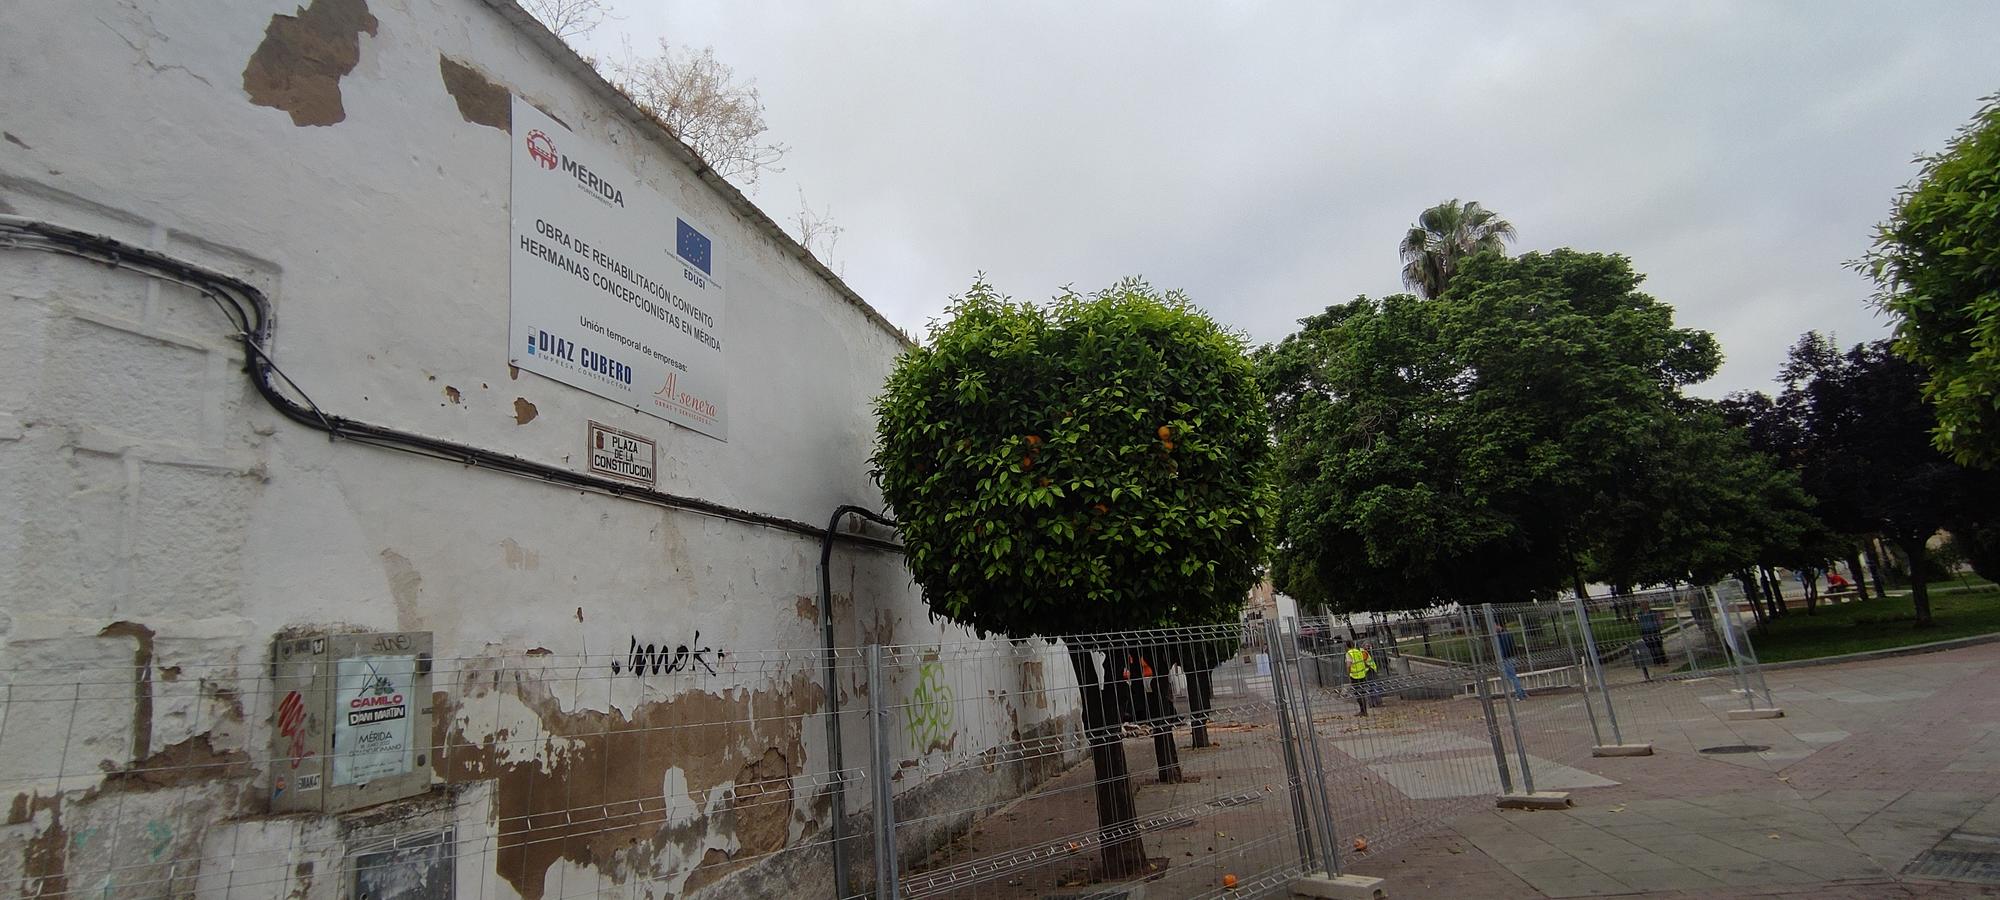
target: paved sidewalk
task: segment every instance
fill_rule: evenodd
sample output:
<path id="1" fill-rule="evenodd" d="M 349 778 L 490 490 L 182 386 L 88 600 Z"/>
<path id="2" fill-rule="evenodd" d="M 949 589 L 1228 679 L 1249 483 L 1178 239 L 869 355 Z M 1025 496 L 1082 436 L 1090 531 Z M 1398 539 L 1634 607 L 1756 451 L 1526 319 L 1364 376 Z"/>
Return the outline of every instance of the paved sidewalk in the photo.
<path id="1" fill-rule="evenodd" d="M 1615 785 L 1571 788 L 1577 809 L 1547 813 L 1482 810 L 1454 819 L 1451 828 L 1405 842 L 1351 868 L 1388 878 L 1393 895 L 1407 897 L 1853 897 L 2000 897 L 2000 644 L 1941 653 L 1768 673 L 1774 700 L 1787 711 L 1783 719 L 1730 722 L 1723 713 L 1743 704 L 1726 678 L 1672 688 L 1640 686 L 1614 693 L 1628 741 L 1652 741 L 1656 757 L 1591 760 L 1585 748 L 1553 745 L 1560 728 L 1528 739 L 1533 751 Z M 1727 744 L 1763 745 L 1765 751 L 1731 755 L 1700 754 L 1699 749 Z M 1536 698 L 1545 716 L 1566 715 L 1562 703 L 1581 706 L 1573 697 Z"/>

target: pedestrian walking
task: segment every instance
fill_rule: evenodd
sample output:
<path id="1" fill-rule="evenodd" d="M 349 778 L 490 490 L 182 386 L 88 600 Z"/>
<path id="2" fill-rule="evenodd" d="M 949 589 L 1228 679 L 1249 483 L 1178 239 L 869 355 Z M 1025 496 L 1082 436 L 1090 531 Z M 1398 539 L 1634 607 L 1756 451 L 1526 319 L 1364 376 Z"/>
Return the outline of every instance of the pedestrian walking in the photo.
<path id="1" fill-rule="evenodd" d="M 1639 615 L 1639 631 L 1654 665 L 1665 665 L 1666 655 L 1663 644 L 1662 620 L 1659 612 L 1648 605 Z"/>
<path id="2" fill-rule="evenodd" d="M 1501 670 L 1516 700 L 1524 700 L 1528 697 L 1518 675 L 1515 659 L 1519 652 L 1518 644 L 1514 635 L 1508 631 L 1506 623 L 1502 621 L 1497 624 L 1496 638 L 1500 648 L 1500 662 Z"/>
<path id="3" fill-rule="evenodd" d="M 1367 648 L 1357 641 L 1348 643 L 1345 654 L 1350 682 L 1350 687 L 1357 702 L 1359 716 L 1367 716 L 1370 703 L 1370 693 L 1367 683 L 1371 675 L 1380 670 L 1378 665 Z"/>

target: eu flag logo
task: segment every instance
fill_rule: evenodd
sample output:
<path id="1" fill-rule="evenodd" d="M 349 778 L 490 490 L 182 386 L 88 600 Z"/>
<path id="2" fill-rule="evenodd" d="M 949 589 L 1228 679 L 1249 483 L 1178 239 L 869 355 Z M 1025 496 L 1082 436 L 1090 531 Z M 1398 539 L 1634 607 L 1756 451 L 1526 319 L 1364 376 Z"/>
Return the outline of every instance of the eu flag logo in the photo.
<path id="1" fill-rule="evenodd" d="M 712 275 L 711 264 L 711 240 L 683 220 L 677 219 L 677 253 L 682 259 L 698 268 L 706 274 Z"/>

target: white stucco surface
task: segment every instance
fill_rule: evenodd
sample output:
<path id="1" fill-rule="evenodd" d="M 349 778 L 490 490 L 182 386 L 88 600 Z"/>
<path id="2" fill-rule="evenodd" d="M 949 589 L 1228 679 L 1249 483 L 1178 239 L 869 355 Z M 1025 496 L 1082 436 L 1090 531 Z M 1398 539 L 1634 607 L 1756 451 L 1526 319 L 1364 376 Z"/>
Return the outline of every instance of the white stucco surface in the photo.
<path id="1" fill-rule="evenodd" d="M 11 692 L 0 721 L 0 799 L 30 813 L 0 827 L 0 881 L 52 879 L 36 841 L 67 835 L 66 870 L 166 878 L 161 860 L 200 861 L 174 887 L 219 896 L 333 896 L 353 832 L 316 818 L 262 819 L 276 702 L 263 675 L 276 635 L 323 630 L 434 632 L 440 728 L 490 751 L 439 778 L 425 815 L 491 854 L 508 820 L 511 762 L 553 773 L 580 738 L 559 733 L 663 710 L 764 722 L 692 747 L 749 768 L 767 748 L 782 752 L 792 795 L 781 825 L 788 847 L 829 826 L 819 792 L 827 764 L 817 670 L 807 650 L 818 645 L 816 541 L 803 535 L 673 510 L 335 439 L 282 418 L 252 388 L 226 318 L 190 289 L 40 251 L 0 250 L 0 523 L 0 675 Z M 880 505 L 867 471 L 873 396 L 902 346 L 901 338 L 685 162 L 665 135 L 630 114 L 515 16 L 479 0 L 180 3 L 161 0 L 13 4 L 0 37 L 0 212 L 110 235 L 240 277 L 264 289 L 275 309 L 274 358 L 324 411 L 581 471 L 587 419 L 657 440 L 661 490 L 817 524 L 839 504 Z M 620 162 L 706 226 L 727 284 L 729 441 L 710 438 L 507 365 L 509 131 L 468 120 L 442 76 L 441 57 L 469 67 L 621 153 Z M 515 896 L 523 883 L 642 883 L 677 892 L 705 851 L 738 852 L 735 819 L 703 813 L 699 796 L 737 783 L 678 760 L 646 759 L 663 794 L 658 821 L 677 830 L 650 858 L 606 866 L 581 849 L 517 879 L 497 875 L 492 854 L 460 866 L 461 894 Z M 301 126 L 287 110 L 251 102 L 245 66 L 273 34 L 358 8 L 374 19 L 351 71 L 335 79 L 340 121 Z M 931 623 L 896 554 L 845 546 L 834 557 L 838 643 L 963 641 L 971 636 Z M 1063 716 L 1066 706 L 1012 705 L 1020 674 L 988 673 L 961 691 L 959 755 Z M 665 675 L 604 674 L 635 642 L 705 646 L 754 662 Z M 107 774 L 136 768 L 143 753 L 200 749 L 217 775 L 123 791 L 113 811 Z M 247 887 L 217 873 L 215 860 L 252 845 L 272 853 L 312 845 L 319 878 L 294 853 L 281 888 Z M 553 686 L 544 705 L 495 679 L 473 704 L 459 675 L 511 668 Z M 161 824 L 150 839 L 99 841 L 139 808 Z M 867 754 L 857 717 L 844 741 L 850 762 Z M 668 702 L 691 693 L 714 699 L 698 711 Z M 303 83 L 323 59 L 290 62 Z"/>

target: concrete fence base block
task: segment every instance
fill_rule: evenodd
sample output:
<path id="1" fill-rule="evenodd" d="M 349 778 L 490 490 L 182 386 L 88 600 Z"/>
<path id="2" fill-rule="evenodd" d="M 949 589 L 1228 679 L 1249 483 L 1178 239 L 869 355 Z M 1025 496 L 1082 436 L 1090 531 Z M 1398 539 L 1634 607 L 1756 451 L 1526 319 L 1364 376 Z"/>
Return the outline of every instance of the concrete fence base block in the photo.
<path id="1" fill-rule="evenodd" d="M 1779 708 L 1764 708 L 1760 709 L 1738 709 L 1728 711 L 1728 719 L 1733 720 L 1747 720 L 1780 718 L 1784 717 L 1784 711 Z"/>
<path id="2" fill-rule="evenodd" d="M 1323 872 L 1294 879 L 1290 885 L 1292 897 L 1323 898 L 1330 900 L 1385 900 L 1388 896 L 1381 878 L 1352 875 L 1326 876 Z"/>
<path id="3" fill-rule="evenodd" d="M 1568 793 L 1561 791 L 1539 791 L 1531 793 L 1517 793 L 1501 795 L 1495 803 L 1499 808 L 1540 810 L 1553 809 L 1565 809 L 1573 806 Z"/>
<path id="4" fill-rule="evenodd" d="M 1642 744 L 1627 744 L 1601 745 L 1593 747 L 1592 753 L 1593 757 L 1634 757 L 1651 756 L 1654 752 L 1653 745 L 1649 743 Z"/>

